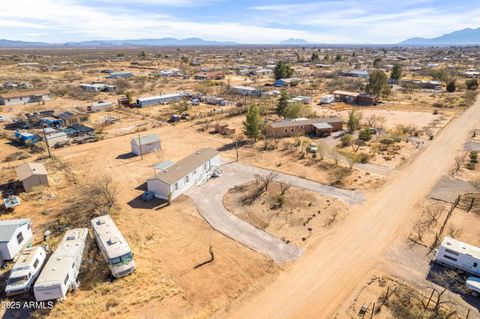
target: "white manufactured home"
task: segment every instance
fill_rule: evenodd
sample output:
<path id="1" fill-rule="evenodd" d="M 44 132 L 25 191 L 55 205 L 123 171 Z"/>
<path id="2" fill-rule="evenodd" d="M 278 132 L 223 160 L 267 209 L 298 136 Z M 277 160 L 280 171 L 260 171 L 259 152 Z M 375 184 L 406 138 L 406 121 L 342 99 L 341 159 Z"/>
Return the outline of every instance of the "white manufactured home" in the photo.
<path id="1" fill-rule="evenodd" d="M 155 134 L 150 134 L 150 135 L 134 137 L 131 141 L 131 153 L 132 153 L 138 156 L 139 155 L 146 154 L 159 151 L 161 149 L 161 145 L 160 138 Z"/>
<path id="2" fill-rule="evenodd" d="M 148 191 L 153 192 L 157 198 L 171 201 L 193 186 L 208 180 L 210 177 L 220 173 L 220 161 L 219 152 L 211 148 L 206 148 L 195 152 L 187 157 L 172 165 L 163 170 L 157 170 L 154 177 L 147 180 Z"/>
<path id="3" fill-rule="evenodd" d="M 260 96 L 262 95 L 262 91 L 258 89 L 252 87 L 242 86 L 232 86 L 230 90 L 232 92 L 230 93 L 246 96 Z"/>
<path id="4" fill-rule="evenodd" d="M 325 95 L 320 98 L 320 104 L 330 104 L 334 102 L 335 102 L 335 96 L 333 95 Z"/>
<path id="5" fill-rule="evenodd" d="M 461 270 L 476 275 L 480 275 L 480 248 L 467 244 L 446 236 L 439 248 L 435 257 L 435 262 L 453 268 Z"/>
<path id="6" fill-rule="evenodd" d="M 29 292 L 35 280 L 39 274 L 44 262 L 46 258 L 46 252 L 41 246 L 26 248 L 17 260 L 10 273 L 5 290 L 6 295 L 9 296 L 21 294 Z"/>
<path id="7" fill-rule="evenodd" d="M 133 254 L 128 244 L 119 230 L 109 215 L 105 215 L 92 219 L 91 222 L 94 236 L 101 253 L 108 265 L 113 277 L 118 278 L 125 276 L 131 273 L 135 270 L 135 264 L 133 258 Z"/>
<path id="8" fill-rule="evenodd" d="M 82 262 L 83 256 L 87 241 L 88 233 L 88 228 L 80 228 L 67 231 L 59 246 L 51 256 L 47 262 L 39 277 L 34 285 L 34 293 L 36 301 L 56 300 L 65 298 L 67 292 L 71 289 L 76 289 L 78 286 L 77 279 Z"/>
<path id="9" fill-rule="evenodd" d="M 29 243 L 31 243 L 33 237 L 30 219 L 16 219 L 12 220 L 0 220 L 0 265 L 2 261 L 6 261 L 14 259 Z"/>

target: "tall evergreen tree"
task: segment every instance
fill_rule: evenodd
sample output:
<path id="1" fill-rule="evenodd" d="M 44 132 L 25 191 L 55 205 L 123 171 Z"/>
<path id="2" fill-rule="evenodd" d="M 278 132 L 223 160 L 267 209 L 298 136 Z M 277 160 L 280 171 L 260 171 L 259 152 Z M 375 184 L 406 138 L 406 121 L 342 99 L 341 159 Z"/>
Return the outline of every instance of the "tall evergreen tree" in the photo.
<path id="1" fill-rule="evenodd" d="M 254 104 L 249 107 L 246 114 L 246 118 L 244 122 L 243 121 L 245 135 L 249 137 L 249 138 L 253 138 L 256 142 L 259 137 L 260 137 L 262 124 L 263 124 L 263 120 L 260 115 L 260 110 L 258 105 Z"/>
<path id="2" fill-rule="evenodd" d="M 281 116 L 283 115 L 284 111 L 288 105 L 289 96 L 286 90 L 282 90 L 281 93 L 280 97 L 278 101 L 276 109 L 276 113 Z"/>

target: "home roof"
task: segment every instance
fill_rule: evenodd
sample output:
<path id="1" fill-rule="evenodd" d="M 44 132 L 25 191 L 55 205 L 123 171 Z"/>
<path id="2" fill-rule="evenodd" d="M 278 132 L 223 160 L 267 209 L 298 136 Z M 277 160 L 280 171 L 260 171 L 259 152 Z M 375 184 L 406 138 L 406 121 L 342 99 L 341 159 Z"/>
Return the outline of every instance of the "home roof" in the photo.
<path id="1" fill-rule="evenodd" d="M 166 183 L 167 184 L 172 185 L 195 169 L 199 167 L 204 163 L 219 154 L 217 150 L 210 148 L 205 148 L 195 152 L 181 160 L 175 164 L 162 171 L 156 171 L 156 178 Z"/>
<path id="2" fill-rule="evenodd" d="M 317 123 L 312 125 L 314 126 L 314 127 L 321 130 L 322 129 L 332 129 L 333 127 L 327 123 Z"/>
<path id="3" fill-rule="evenodd" d="M 342 95 L 356 97 L 360 94 L 359 93 L 346 91 L 338 90 L 337 90 L 332 93 L 335 95 Z"/>
<path id="4" fill-rule="evenodd" d="M 327 123 L 342 122 L 342 120 L 338 117 L 331 117 L 327 118 L 315 118 L 311 119 L 291 120 L 285 120 L 278 122 L 270 123 L 269 125 L 273 128 L 278 128 L 295 126 L 306 125 L 313 125 L 321 123 Z"/>
<path id="5" fill-rule="evenodd" d="M 160 140 L 159 136 L 155 134 L 149 134 L 151 135 L 142 136 L 138 136 L 133 138 L 132 141 L 133 141 L 138 145 L 145 145 L 153 143 L 159 142 Z"/>
<path id="6" fill-rule="evenodd" d="M 30 219 L 13 219 L 11 220 L 0 220 L 0 242 L 6 242 L 10 241 L 16 230 L 20 227 L 30 222 Z"/>
<path id="7" fill-rule="evenodd" d="M 17 177 L 22 181 L 31 176 L 38 175 L 48 175 L 48 174 L 43 164 L 39 163 L 35 163 L 33 162 L 31 163 L 26 163 L 21 165 L 16 168 Z"/>

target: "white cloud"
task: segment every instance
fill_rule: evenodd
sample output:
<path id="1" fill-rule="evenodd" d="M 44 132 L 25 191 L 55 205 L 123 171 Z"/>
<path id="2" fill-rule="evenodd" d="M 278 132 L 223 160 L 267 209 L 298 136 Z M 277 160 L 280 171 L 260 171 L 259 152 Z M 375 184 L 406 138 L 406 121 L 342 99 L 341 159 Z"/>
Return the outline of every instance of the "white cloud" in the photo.
<path id="1" fill-rule="evenodd" d="M 147 9 L 140 12 L 129 10 L 130 0 L 94 0 L 104 6 L 87 6 L 86 1 L 74 0 L 18 0 L 4 2 L 0 11 L 0 27 L 5 27 L 3 37 L 10 28 L 16 28 L 10 33 L 20 40 L 32 40 L 35 34 L 51 41 L 73 41 L 95 39 L 121 39 L 174 37 L 178 38 L 199 37 L 210 40 L 233 41 L 248 43 L 272 43 L 289 38 L 300 38 L 321 43 L 394 43 L 413 36 L 433 36 L 467 27 L 478 27 L 480 23 L 480 6 L 471 5 L 470 10 L 459 10 L 460 6 L 453 5 L 443 10 L 431 5 L 437 0 L 406 0 L 399 2 L 376 0 L 330 0 L 313 3 L 302 3 L 259 6 L 248 8 L 239 13 L 238 17 L 228 17 L 229 21 L 218 22 L 200 21 L 189 21 L 166 14 L 161 8 L 175 6 L 179 7 L 206 6 L 221 0 L 140 0 L 134 2 L 146 4 Z M 148 12 L 148 5 L 152 6 L 152 10 Z M 112 10 L 107 5 L 112 4 Z"/>

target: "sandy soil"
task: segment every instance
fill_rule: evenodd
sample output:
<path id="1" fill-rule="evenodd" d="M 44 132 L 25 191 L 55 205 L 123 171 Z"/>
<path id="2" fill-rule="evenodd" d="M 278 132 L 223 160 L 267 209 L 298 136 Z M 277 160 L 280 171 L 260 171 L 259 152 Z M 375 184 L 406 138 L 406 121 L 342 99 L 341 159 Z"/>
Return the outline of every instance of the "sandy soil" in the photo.
<path id="1" fill-rule="evenodd" d="M 310 318 L 333 318 L 352 293 L 357 289 L 359 283 L 383 252 L 397 236 L 408 236 L 408 230 L 419 215 L 418 204 L 428 193 L 435 183 L 452 165 L 456 152 L 445 152 L 444 149 L 455 150 L 461 149 L 469 131 L 477 126 L 480 113 L 480 101 L 475 104 L 459 118 L 450 123 L 421 154 L 395 174 L 395 178 L 387 183 L 385 187 L 362 206 L 356 209 L 352 216 L 343 223 L 334 234 L 321 236 L 314 249 L 296 264 L 291 271 L 282 274 L 279 279 L 254 298 L 246 299 L 228 312 L 224 317 L 237 318 Z M 285 307 L 277 307 L 280 303 Z"/>
<path id="2" fill-rule="evenodd" d="M 331 228 L 344 219 L 348 213 L 347 207 L 338 200 L 321 196 L 313 192 L 294 187 L 288 189 L 283 197 L 281 207 L 278 197 L 281 192 L 281 183 L 274 182 L 265 193 L 252 204 L 243 203 L 243 199 L 254 191 L 257 186 L 254 182 L 234 188 L 225 196 L 224 201 L 226 208 L 237 216 L 251 224 L 272 234 L 277 237 L 282 238 L 297 245 L 304 245 L 312 233 L 317 233 L 322 232 L 324 228 Z"/>

